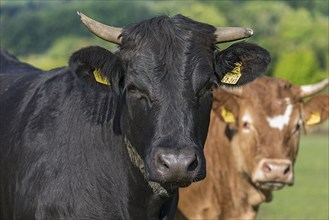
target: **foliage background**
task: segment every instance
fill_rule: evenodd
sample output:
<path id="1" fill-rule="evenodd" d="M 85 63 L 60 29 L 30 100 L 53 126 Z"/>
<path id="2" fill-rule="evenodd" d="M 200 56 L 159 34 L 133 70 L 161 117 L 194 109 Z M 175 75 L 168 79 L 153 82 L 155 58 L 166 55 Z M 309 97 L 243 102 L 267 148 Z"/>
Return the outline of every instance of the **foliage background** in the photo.
<path id="1" fill-rule="evenodd" d="M 97 20 L 116 26 L 124 26 L 133 22 L 137 22 L 150 17 L 162 14 L 172 15 L 180 13 L 199 21 L 207 22 L 216 26 L 245 26 L 253 28 L 255 35 L 247 41 L 256 43 L 268 49 L 272 56 L 272 63 L 267 74 L 288 78 L 294 83 L 304 84 L 313 82 L 328 76 L 328 41 L 329 37 L 328 22 L 328 0 L 247 1 L 248 0 L 224 1 L 137 1 L 61 0 L 2 0 L 0 4 L 1 8 L 0 22 L 1 26 L 1 46 L 22 59 L 44 69 L 48 69 L 66 64 L 70 54 L 81 47 L 93 44 L 97 44 L 113 50 L 115 46 L 98 39 L 88 32 L 80 22 L 75 11 L 80 11 Z M 219 47 L 224 48 L 229 45 L 221 45 Z"/>
<path id="2" fill-rule="evenodd" d="M 75 11 L 80 11 L 97 20 L 115 26 L 122 27 L 130 23 L 136 22 L 161 14 L 173 15 L 180 13 L 193 19 L 211 24 L 215 26 L 244 26 L 253 28 L 254 36 L 246 41 L 261 45 L 271 52 L 272 62 L 267 74 L 285 78 L 296 84 L 306 84 L 315 82 L 328 76 L 329 26 L 329 0 L 310 0 L 252 1 L 248 0 L 178 1 L 136 1 L 74 0 L 0 0 L 0 46 L 21 59 L 43 69 L 47 69 L 67 65 L 67 61 L 70 55 L 79 48 L 96 44 L 115 51 L 115 45 L 103 41 L 94 36 L 81 24 Z M 312 184 L 299 188 L 295 187 L 275 193 L 273 202 L 261 208 L 261 212 L 258 219 L 329 219 L 328 176 L 328 134 L 316 139 L 306 137 L 306 143 L 322 146 L 322 148 L 315 148 L 315 154 L 309 146 L 304 147 L 309 160 L 315 161 L 319 166 L 313 169 L 309 167 L 311 163 L 302 161 L 303 156 L 299 156 L 296 167 L 298 184 L 313 181 L 321 184 L 312 189 Z M 223 49 L 231 44 L 217 45 Z M 314 172 L 322 173 L 314 177 Z M 291 200 L 291 196 L 301 198 Z M 328 123 L 324 128 L 328 132 Z M 312 180 L 308 178 L 321 178 Z M 322 160 L 317 160 L 320 155 Z M 315 142 L 307 142 L 311 139 Z M 275 197 L 276 193 L 279 198 Z"/>

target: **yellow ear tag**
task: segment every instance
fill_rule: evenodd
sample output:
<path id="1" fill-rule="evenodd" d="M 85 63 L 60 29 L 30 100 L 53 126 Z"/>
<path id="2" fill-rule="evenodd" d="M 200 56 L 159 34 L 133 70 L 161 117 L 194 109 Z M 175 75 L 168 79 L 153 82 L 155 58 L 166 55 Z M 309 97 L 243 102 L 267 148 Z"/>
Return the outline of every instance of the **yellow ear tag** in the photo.
<path id="1" fill-rule="evenodd" d="M 235 122 L 235 120 L 234 116 L 232 112 L 228 111 L 223 107 L 221 109 L 221 115 L 226 123 L 231 123 Z"/>
<path id="2" fill-rule="evenodd" d="M 242 74 L 241 73 L 241 68 L 242 64 L 241 62 L 239 63 L 235 63 L 235 66 L 233 70 L 231 71 L 226 73 L 226 74 L 221 81 L 222 83 L 231 84 L 236 84 L 240 78 Z"/>
<path id="3" fill-rule="evenodd" d="M 313 113 L 312 113 L 309 118 L 306 122 L 306 125 L 311 125 L 318 124 L 321 120 L 320 114 L 317 112 Z"/>
<path id="4" fill-rule="evenodd" d="M 108 80 L 108 79 L 103 76 L 98 69 L 95 69 L 93 72 L 93 74 L 95 78 L 95 80 L 99 83 L 106 85 L 111 85 L 111 84 Z"/>

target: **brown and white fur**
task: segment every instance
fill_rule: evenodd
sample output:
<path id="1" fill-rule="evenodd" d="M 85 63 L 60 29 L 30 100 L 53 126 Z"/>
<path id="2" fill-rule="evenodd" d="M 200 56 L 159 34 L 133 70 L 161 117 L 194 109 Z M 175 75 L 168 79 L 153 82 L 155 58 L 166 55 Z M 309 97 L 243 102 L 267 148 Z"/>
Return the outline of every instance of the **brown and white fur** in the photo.
<path id="1" fill-rule="evenodd" d="M 179 209 L 175 219 L 255 219 L 260 203 L 272 201 L 272 191 L 281 189 L 287 185 L 294 185 L 294 164 L 296 160 L 301 132 L 303 127 L 321 123 L 327 119 L 329 114 L 329 94 L 315 94 L 328 85 L 329 78 L 313 85 L 299 86 L 293 85 L 286 80 L 264 76 L 237 90 L 219 89 L 214 91 L 214 100 L 211 115 L 211 119 L 205 149 L 207 165 L 207 176 L 205 180 L 180 190 Z M 304 97 L 308 97 L 306 103 Z"/>

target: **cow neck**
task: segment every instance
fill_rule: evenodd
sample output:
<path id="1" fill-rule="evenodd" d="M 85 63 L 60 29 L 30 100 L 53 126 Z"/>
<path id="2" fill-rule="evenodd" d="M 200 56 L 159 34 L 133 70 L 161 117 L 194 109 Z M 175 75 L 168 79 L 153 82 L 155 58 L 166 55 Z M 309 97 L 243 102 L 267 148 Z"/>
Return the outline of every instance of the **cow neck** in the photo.
<path id="1" fill-rule="evenodd" d="M 139 170 L 141 174 L 144 178 L 148 184 L 148 185 L 152 190 L 152 191 L 155 195 L 167 197 L 171 196 L 171 194 L 163 187 L 158 183 L 156 182 L 149 181 L 147 180 L 145 171 L 144 162 L 143 160 L 136 150 L 132 145 L 126 136 L 124 136 L 124 142 L 127 149 L 130 160 L 133 165 Z"/>
<path id="2" fill-rule="evenodd" d="M 255 211 L 257 211 L 259 206 L 264 202 L 270 202 L 272 199 L 272 191 L 268 190 L 264 190 L 259 188 L 252 182 L 250 178 L 244 178 L 246 182 L 247 185 L 249 186 L 247 191 L 248 197 L 248 203 L 252 206 Z M 244 176 L 243 174 L 242 176 Z"/>

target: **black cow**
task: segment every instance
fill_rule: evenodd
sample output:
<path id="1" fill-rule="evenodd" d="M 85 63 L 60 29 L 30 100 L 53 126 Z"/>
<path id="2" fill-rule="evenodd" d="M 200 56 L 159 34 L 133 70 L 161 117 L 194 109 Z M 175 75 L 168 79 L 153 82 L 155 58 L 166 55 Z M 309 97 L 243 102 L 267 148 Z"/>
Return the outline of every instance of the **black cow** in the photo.
<path id="1" fill-rule="evenodd" d="M 14 76 L 17 74 L 32 73 L 40 73 L 44 72 L 42 70 L 24 62 L 22 62 L 19 60 L 14 56 L 2 48 L 0 48 L 0 74 L 9 74 L 12 76 L 6 76 L 5 78 L 1 78 L 2 82 L 1 83 L 0 90 L 0 94 L 2 94 L 7 88 L 11 83 L 19 78 L 18 76 Z"/>
<path id="2" fill-rule="evenodd" d="M 31 72 L 40 73 L 43 71 L 27 63 L 22 62 L 20 61 L 14 56 L 10 54 L 5 50 L 2 48 L 0 48 L 0 73 L 2 74 L 6 73 L 9 74 L 13 74 Z"/>
<path id="3" fill-rule="evenodd" d="M 212 87 L 216 84 L 232 83 L 231 75 L 238 79 L 236 85 L 241 85 L 254 79 L 259 73 L 264 71 L 270 61 L 269 52 L 253 44 L 237 43 L 220 52 L 215 47 L 217 32 L 215 27 L 194 21 L 178 14 L 172 17 L 160 16 L 124 28 L 116 39 L 120 39 L 120 48 L 115 54 L 99 47 L 90 47 L 79 50 L 71 56 L 68 67 L 37 74 L 14 74 L 18 80 L 7 81 L 8 75 L 1 75 L 1 82 L 6 81 L 6 88 L 1 95 L 0 124 L 1 157 L 0 174 L 1 219 L 171 219 L 177 207 L 178 188 L 186 186 L 205 177 L 205 161 L 203 153 L 203 146 L 206 138 L 212 101 Z M 239 70 L 229 74 L 232 69 Z"/>

